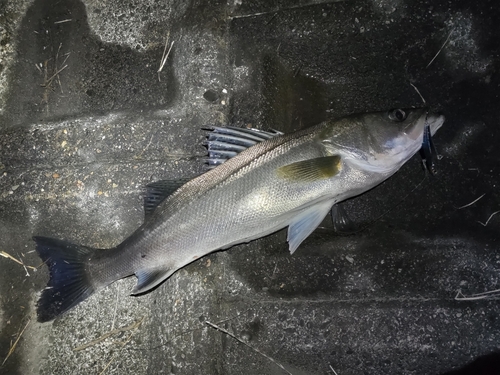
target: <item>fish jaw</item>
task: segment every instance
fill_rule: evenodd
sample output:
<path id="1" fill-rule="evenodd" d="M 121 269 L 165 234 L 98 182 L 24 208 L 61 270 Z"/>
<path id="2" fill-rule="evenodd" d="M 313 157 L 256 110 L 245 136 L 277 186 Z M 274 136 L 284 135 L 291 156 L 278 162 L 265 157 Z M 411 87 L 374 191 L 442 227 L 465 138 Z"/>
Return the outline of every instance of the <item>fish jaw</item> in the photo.
<path id="1" fill-rule="evenodd" d="M 434 115 L 429 115 L 427 118 L 427 124 L 430 126 L 431 134 L 433 137 L 437 131 L 437 130 L 441 128 L 445 121 L 445 117 L 444 115 L 432 114 Z"/>

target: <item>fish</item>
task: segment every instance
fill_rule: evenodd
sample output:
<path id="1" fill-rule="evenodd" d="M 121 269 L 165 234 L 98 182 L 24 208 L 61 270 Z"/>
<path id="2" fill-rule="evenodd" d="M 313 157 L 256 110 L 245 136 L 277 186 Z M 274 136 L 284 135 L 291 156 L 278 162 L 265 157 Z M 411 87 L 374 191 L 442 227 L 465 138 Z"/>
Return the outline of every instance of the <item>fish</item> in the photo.
<path id="1" fill-rule="evenodd" d="M 53 238 L 39 236 L 33 237 L 38 255 L 48 267 L 50 278 L 37 303 L 37 317 L 40 322 L 49 321 L 68 311 L 93 294 L 120 279 L 135 275 L 138 281 L 130 294 L 135 295 L 146 293 L 170 277 L 173 273 L 192 262 L 210 253 L 261 238 L 288 227 L 287 239 L 290 253 L 294 253 L 302 242 L 313 232 L 335 205 L 342 201 L 366 192 L 390 177 L 421 148 L 426 125 L 432 135 L 444 124 L 444 115 L 428 114 L 425 109 L 395 109 L 388 111 L 352 115 L 339 119 L 328 120 L 309 128 L 288 134 L 275 131 L 230 127 L 211 127 L 206 142 L 209 170 L 193 179 L 165 180 L 147 185 L 144 223 L 121 243 L 110 249 L 96 249 Z"/>

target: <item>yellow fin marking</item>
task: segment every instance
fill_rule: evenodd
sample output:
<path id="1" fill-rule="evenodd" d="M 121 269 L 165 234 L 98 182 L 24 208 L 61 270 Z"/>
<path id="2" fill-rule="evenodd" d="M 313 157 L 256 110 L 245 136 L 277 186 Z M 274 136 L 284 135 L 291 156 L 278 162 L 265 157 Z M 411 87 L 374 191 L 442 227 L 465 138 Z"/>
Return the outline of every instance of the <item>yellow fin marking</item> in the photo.
<path id="1" fill-rule="evenodd" d="M 280 167 L 277 171 L 278 177 L 285 179 L 300 182 L 311 182 L 319 180 L 331 178 L 340 172 L 341 168 L 341 157 L 338 155 L 323 157 L 301 161 Z"/>

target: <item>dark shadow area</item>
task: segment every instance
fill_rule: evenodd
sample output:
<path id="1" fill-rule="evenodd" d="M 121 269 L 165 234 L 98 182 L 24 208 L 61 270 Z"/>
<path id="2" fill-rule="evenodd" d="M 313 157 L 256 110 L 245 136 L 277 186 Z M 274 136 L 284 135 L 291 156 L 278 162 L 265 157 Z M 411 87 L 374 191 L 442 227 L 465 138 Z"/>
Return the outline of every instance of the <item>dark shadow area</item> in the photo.
<path id="1" fill-rule="evenodd" d="M 62 2 L 54 0 L 37 0 L 29 8 L 19 28 L 17 61 L 10 76 L 10 85 L 5 115 L 2 122 L 4 127 L 23 125 L 38 121 L 52 121 L 69 117 L 85 115 L 100 115 L 113 111 L 137 111 L 170 106 L 177 94 L 177 84 L 168 60 L 162 72 L 160 81 L 156 72 L 159 66 L 164 46 L 160 44 L 141 53 L 130 48 L 101 42 L 90 30 L 87 19 L 86 9 L 83 3 L 77 0 L 71 0 Z"/>
<path id="2" fill-rule="evenodd" d="M 496 375 L 500 374 L 500 352 L 497 351 L 483 356 L 479 357 L 472 362 L 461 368 L 444 373 L 441 375 Z"/>

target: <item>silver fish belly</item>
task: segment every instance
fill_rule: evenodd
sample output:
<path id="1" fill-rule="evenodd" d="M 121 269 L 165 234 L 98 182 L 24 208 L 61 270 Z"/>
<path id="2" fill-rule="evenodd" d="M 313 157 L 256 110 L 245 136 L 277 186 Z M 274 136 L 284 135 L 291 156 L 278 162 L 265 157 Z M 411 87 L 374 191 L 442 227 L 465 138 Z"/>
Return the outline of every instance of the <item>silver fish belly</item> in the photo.
<path id="1" fill-rule="evenodd" d="M 180 268 L 209 253 L 259 238 L 288 227 L 288 240 L 291 253 L 310 235 L 336 203 L 365 192 L 388 178 L 419 150 L 422 143 L 425 125 L 429 126 L 433 135 L 443 123 L 445 117 L 427 114 L 425 110 L 399 110 L 350 116 L 339 120 L 331 120 L 301 131 L 287 135 L 232 128 L 217 128 L 208 144 L 212 164 L 218 166 L 178 187 L 167 184 L 155 184 L 158 194 L 147 208 L 147 217 L 143 225 L 122 243 L 113 249 L 97 250 L 46 237 L 35 237 L 38 254 L 48 264 L 51 278 L 38 303 L 38 321 L 48 321 L 70 309 L 98 290 L 121 278 L 135 274 L 139 280 L 132 294 L 143 293 L 156 286 Z"/>

